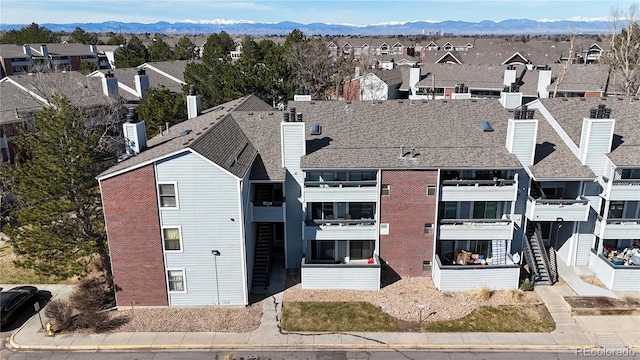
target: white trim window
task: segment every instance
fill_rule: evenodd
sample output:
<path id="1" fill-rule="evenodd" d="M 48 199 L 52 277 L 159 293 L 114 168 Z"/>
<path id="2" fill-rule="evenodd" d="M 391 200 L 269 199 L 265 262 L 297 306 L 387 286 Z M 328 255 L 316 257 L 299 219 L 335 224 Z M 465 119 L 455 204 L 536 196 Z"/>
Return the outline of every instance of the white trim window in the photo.
<path id="1" fill-rule="evenodd" d="M 169 293 L 186 293 L 186 286 L 185 269 L 167 269 L 167 279 L 168 289 Z"/>
<path id="2" fill-rule="evenodd" d="M 183 252 L 182 241 L 181 227 L 174 227 L 168 226 L 162 228 L 162 233 L 163 245 L 165 252 Z"/>
<path id="3" fill-rule="evenodd" d="M 163 182 L 158 184 L 158 191 L 159 205 L 161 209 L 178 209 L 179 207 L 177 184 L 176 182 Z"/>

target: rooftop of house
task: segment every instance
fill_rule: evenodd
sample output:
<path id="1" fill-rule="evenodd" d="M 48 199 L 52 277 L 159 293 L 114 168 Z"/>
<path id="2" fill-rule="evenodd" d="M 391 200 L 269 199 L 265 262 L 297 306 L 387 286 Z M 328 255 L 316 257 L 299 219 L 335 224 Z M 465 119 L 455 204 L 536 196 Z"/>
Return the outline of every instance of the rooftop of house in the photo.
<path id="1" fill-rule="evenodd" d="M 638 166 L 640 162 L 640 128 L 638 121 L 638 114 L 640 114 L 640 98 L 626 97 L 608 97 L 604 98 L 557 98 L 541 99 L 540 101 L 564 130 L 576 146 L 580 146 L 580 140 L 584 118 L 588 118 L 590 109 L 597 108 L 600 103 L 611 109 L 610 119 L 615 119 L 614 137 L 611 152 L 607 155 L 616 166 Z"/>
<path id="2" fill-rule="evenodd" d="M 43 56 L 42 49 L 41 47 L 46 45 L 47 51 L 50 55 L 72 56 L 93 55 L 97 55 L 92 50 L 91 46 L 83 44 L 77 43 L 49 43 L 45 44 L 29 44 L 33 56 Z"/>
<path id="3" fill-rule="evenodd" d="M 424 101 L 389 100 L 385 101 L 341 102 L 334 101 L 320 102 L 296 102 L 290 105 L 303 115 L 303 119 L 307 126 L 307 155 L 302 158 L 301 165 L 304 169 L 323 168 L 375 168 L 394 169 L 431 168 L 519 168 L 519 163 L 515 156 L 508 153 L 505 147 L 508 112 L 495 100 Z M 484 132 L 479 123 L 484 120 L 489 121 L 494 128 L 494 132 Z M 322 129 L 322 135 L 311 135 L 309 129 L 312 124 L 319 124 Z M 414 148 L 415 156 L 400 156 L 402 149 L 408 154 Z"/>
<path id="4" fill-rule="evenodd" d="M 0 44 L 0 58 L 8 59 L 9 58 L 24 58 L 28 56 L 25 54 L 23 46 L 20 46 L 12 44 Z"/>
<path id="5" fill-rule="evenodd" d="M 570 64 L 567 68 L 563 79 L 558 85 L 558 90 L 565 92 L 604 91 L 607 84 L 609 73 L 609 66 L 600 64 Z M 563 64 L 555 64 L 551 66 L 552 75 L 557 80 L 546 88 L 551 92 L 554 91 L 556 85 L 563 73 Z"/>
<path id="6" fill-rule="evenodd" d="M 267 110 L 270 106 L 251 94 L 204 111 L 200 116 L 182 122 L 175 125 L 161 135 L 155 136 L 147 141 L 147 148 L 138 154 L 120 162 L 99 175 L 98 178 L 105 178 L 129 169 L 133 169 L 186 149 L 190 149 L 217 164 L 236 176 L 241 177 L 249 170 L 253 159 L 257 154 L 256 148 L 232 117 L 231 112 Z"/>
<path id="7" fill-rule="evenodd" d="M 83 107 L 99 106 L 111 104 L 113 100 L 104 95 L 100 78 L 86 77 L 79 72 L 69 71 L 67 72 L 43 73 L 36 73 L 29 75 L 14 75 L 2 79 L 2 100 L 0 107 L 2 114 L 1 122 L 14 122 L 16 109 L 20 112 L 30 112 L 43 108 L 55 93 L 65 95 L 73 105 Z M 9 116 L 5 117 L 5 114 L 14 114 Z"/>
<path id="8" fill-rule="evenodd" d="M 184 73 L 188 65 L 192 63 L 201 63 L 201 60 L 178 60 L 174 61 L 152 62 L 148 62 L 137 67 L 140 68 L 147 69 L 161 74 L 162 75 L 173 77 L 183 83 L 184 83 Z"/>

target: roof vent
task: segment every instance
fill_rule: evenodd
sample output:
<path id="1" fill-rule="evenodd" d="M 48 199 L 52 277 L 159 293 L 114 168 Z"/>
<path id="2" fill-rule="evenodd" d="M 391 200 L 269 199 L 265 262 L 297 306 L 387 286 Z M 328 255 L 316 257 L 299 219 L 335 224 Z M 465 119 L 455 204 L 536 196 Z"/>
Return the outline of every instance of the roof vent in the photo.
<path id="1" fill-rule="evenodd" d="M 303 122 L 303 115 L 302 113 L 298 113 L 297 115 L 296 113 L 296 121 L 299 122 Z"/>
<path id="2" fill-rule="evenodd" d="M 296 109 L 295 107 L 291 107 L 289 110 L 290 114 L 290 121 L 295 122 L 296 120 Z"/>
<path id="3" fill-rule="evenodd" d="M 290 118 L 290 117 L 289 113 L 285 112 L 283 115 L 283 121 L 285 122 L 289 122 Z"/>
<path id="4" fill-rule="evenodd" d="M 480 123 L 482 128 L 484 132 L 493 132 L 494 130 L 491 126 L 489 122 L 487 121 L 481 121 Z"/>
<path id="5" fill-rule="evenodd" d="M 319 135 L 322 133 L 322 129 L 321 125 L 317 124 L 312 124 L 311 127 L 311 135 Z"/>

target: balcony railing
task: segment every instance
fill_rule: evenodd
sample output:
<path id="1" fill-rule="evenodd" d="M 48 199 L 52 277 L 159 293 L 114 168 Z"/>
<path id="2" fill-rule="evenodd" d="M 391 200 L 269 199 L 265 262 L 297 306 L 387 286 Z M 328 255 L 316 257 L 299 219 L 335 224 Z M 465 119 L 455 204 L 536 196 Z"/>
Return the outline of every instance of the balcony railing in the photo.
<path id="1" fill-rule="evenodd" d="M 268 206 L 266 207 L 274 206 L 281 207 L 284 203 L 285 202 L 281 200 L 279 201 L 272 201 L 258 200 L 254 200 L 253 203 L 254 206 Z"/>
<path id="2" fill-rule="evenodd" d="M 640 200 L 640 179 L 618 179 L 616 180 L 611 180 L 609 181 L 611 188 L 608 190 L 610 191 L 607 195 L 606 188 L 606 180 L 603 187 L 605 190 L 604 196 L 609 200 L 625 201 L 623 200 L 635 201 Z"/>
<path id="3" fill-rule="evenodd" d="M 459 240 L 463 239 L 472 240 L 511 240 L 513 235 L 513 223 L 511 219 L 444 219 L 440 220 L 440 231 L 439 240 Z"/>
<path id="4" fill-rule="evenodd" d="M 374 187 L 378 184 L 376 180 L 356 181 L 308 181 L 308 180 L 304 183 L 306 187 Z"/>
<path id="5" fill-rule="evenodd" d="M 336 220 L 306 220 L 304 228 L 304 239 L 311 240 L 338 240 L 342 239 L 361 240 L 371 240 L 376 239 L 378 232 L 378 228 L 375 219 L 338 219 Z"/>
<path id="6" fill-rule="evenodd" d="M 563 221 L 587 221 L 590 208 L 590 200 L 581 195 L 578 199 L 554 199 L 534 198 L 528 195 L 526 214 L 530 220 L 539 221 L 558 221 L 559 218 Z"/>
<path id="7" fill-rule="evenodd" d="M 511 179 L 482 180 L 478 179 L 463 179 L 461 180 L 443 180 L 442 183 L 443 186 L 497 186 L 512 185 L 516 183 L 516 181 Z"/>
<path id="8" fill-rule="evenodd" d="M 466 180 L 443 180 L 440 192 L 440 201 L 515 201 L 517 197 L 517 180 L 511 180 L 501 179 L 493 180 L 464 179 Z"/>
<path id="9" fill-rule="evenodd" d="M 640 218 L 614 218 L 604 221 L 602 217 L 598 215 L 594 231 L 594 235 L 599 235 L 604 225 L 604 231 L 601 236 L 606 239 L 620 239 L 637 238 L 640 233 Z"/>

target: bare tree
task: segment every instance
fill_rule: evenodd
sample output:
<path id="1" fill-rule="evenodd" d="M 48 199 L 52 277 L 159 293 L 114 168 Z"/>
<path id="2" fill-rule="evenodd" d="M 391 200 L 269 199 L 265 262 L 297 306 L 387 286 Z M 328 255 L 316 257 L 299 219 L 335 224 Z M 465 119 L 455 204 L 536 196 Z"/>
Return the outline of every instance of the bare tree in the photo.
<path id="1" fill-rule="evenodd" d="M 612 83 L 614 92 L 620 92 L 627 96 L 640 94 L 640 26 L 637 22 L 640 20 L 639 3 L 632 3 L 626 13 L 617 6 L 611 8 L 611 17 L 612 35 L 610 40 L 611 50 L 607 57 L 607 61 L 611 67 L 612 75 Z"/>
<path id="2" fill-rule="evenodd" d="M 560 59 L 561 63 L 561 67 L 560 72 L 557 79 L 556 79 L 552 98 L 553 96 L 555 99 L 559 87 L 563 82 L 566 75 L 569 71 L 571 65 L 574 61 L 575 56 L 574 45 L 576 34 L 574 30 L 570 34 L 570 45 L 569 52 L 567 60 L 563 61 L 562 58 Z"/>
<path id="3" fill-rule="evenodd" d="M 291 74 L 297 86 L 301 86 L 310 90 L 312 98 L 322 100 L 330 99 L 331 95 L 336 79 L 336 68 L 338 60 L 329 57 L 327 46 L 321 39 L 313 38 L 306 38 L 306 39 L 292 43 L 286 46 L 286 50 L 285 57 L 291 70 Z"/>

